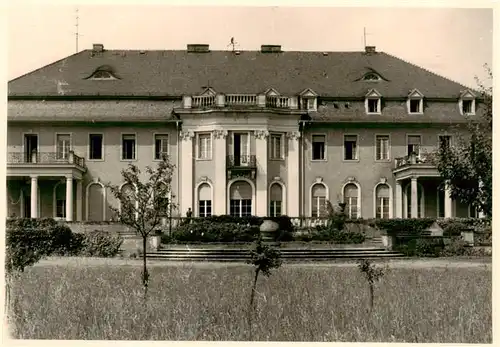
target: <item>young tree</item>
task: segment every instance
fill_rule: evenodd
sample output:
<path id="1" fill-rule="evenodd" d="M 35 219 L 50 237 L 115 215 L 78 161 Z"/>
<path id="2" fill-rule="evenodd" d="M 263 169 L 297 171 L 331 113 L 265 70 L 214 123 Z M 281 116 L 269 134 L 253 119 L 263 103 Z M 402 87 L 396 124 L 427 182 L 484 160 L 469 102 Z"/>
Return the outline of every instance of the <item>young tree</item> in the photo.
<path id="1" fill-rule="evenodd" d="M 476 115 L 467 117 L 465 128 L 467 135 L 465 136 L 458 131 L 456 135 L 457 141 L 453 146 L 441 146 L 435 159 L 438 170 L 442 178 L 448 182 L 452 198 L 472 206 L 491 218 L 492 212 L 492 98 L 492 87 L 484 84 L 476 78 L 479 86 L 480 95 Z M 492 70 L 485 65 L 490 81 L 492 81 Z"/>
<path id="2" fill-rule="evenodd" d="M 111 207 L 120 222 L 132 228 L 136 233 L 142 237 L 143 251 L 143 260 L 142 283 L 144 287 L 144 294 L 146 297 L 149 281 L 149 273 L 147 269 L 146 253 L 147 241 L 148 237 L 160 227 L 162 217 L 166 216 L 171 211 L 172 201 L 168 197 L 171 191 L 171 185 L 174 165 L 170 163 L 168 157 L 164 156 L 155 169 L 147 165 L 145 171 L 146 175 L 142 174 L 140 169 L 136 165 L 131 164 L 121 172 L 123 183 L 135 188 L 127 191 L 119 188 L 120 186 L 109 184 L 107 185 L 112 193 L 119 202 L 119 208 Z"/>

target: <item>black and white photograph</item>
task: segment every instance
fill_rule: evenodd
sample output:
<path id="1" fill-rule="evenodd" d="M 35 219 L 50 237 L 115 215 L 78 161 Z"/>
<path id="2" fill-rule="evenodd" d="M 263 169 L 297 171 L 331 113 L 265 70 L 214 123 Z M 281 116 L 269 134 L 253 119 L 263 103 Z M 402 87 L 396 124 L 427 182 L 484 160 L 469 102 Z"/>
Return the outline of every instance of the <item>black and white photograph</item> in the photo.
<path id="1" fill-rule="evenodd" d="M 7 5 L 6 75 L 5 160 L 4 212 L 5 230 L 4 338 L 10 341 L 34 340 L 108 341 L 311 342 L 493 344 L 492 216 L 493 212 L 493 114 L 494 2 L 470 2 L 466 8 L 444 0 L 438 5 L 344 2 L 320 5 L 275 3 L 210 4 L 124 3 L 21 1 Z"/>

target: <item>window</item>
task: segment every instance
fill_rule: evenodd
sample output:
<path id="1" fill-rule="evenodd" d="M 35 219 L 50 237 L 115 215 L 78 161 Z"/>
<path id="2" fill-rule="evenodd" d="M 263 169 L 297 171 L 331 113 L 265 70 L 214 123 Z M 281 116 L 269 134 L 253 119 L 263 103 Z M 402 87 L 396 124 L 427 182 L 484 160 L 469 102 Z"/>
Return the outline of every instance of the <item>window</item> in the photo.
<path id="1" fill-rule="evenodd" d="M 410 99 L 409 104 L 409 113 L 422 113 L 421 106 L 421 99 Z"/>
<path id="2" fill-rule="evenodd" d="M 136 158 L 136 142 L 135 135 L 131 134 L 124 134 L 126 135 L 122 135 L 122 159 L 125 160 L 135 160 Z"/>
<path id="3" fill-rule="evenodd" d="M 162 134 L 156 134 L 155 137 L 155 150 L 154 159 L 157 160 L 162 160 L 164 155 L 168 155 L 168 135 Z"/>
<path id="4" fill-rule="evenodd" d="M 61 199 L 57 199 L 56 202 L 56 217 L 59 218 L 65 218 L 66 210 L 66 201 Z"/>
<path id="5" fill-rule="evenodd" d="M 449 135 L 439 135 L 439 150 L 448 150 L 451 144 L 451 136 Z"/>
<path id="6" fill-rule="evenodd" d="M 379 99 L 368 99 L 367 101 L 368 113 L 380 113 L 380 109 L 379 105 L 380 101 Z"/>
<path id="7" fill-rule="evenodd" d="M 311 207 L 312 217 L 326 217 L 327 213 L 326 204 L 326 196 L 327 198 L 326 187 L 322 184 L 315 184 L 312 188 Z"/>
<path id="8" fill-rule="evenodd" d="M 270 153 L 270 159 L 281 159 L 283 158 L 282 147 L 282 135 L 280 134 L 271 134 L 270 144 L 271 148 Z"/>
<path id="9" fill-rule="evenodd" d="M 409 135 L 407 138 L 407 155 L 412 155 L 410 154 L 414 153 L 418 156 L 420 155 L 421 137 L 420 135 Z"/>
<path id="10" fill-rule="evenodd" d="M 376 218 L 381 219 L 388 219 L 389 217 L 390 192 L 389 186 L 386 184 L 379 184 L 376 188 Z"/>
<path id="11" fill-rule="evenodd" d="M 473 100 L 462 100 L 462 113 L 465 115 L 469 114 L 473 114 Z"/>
<path id="12" fill-rule="evenodd" d="M 276 217 L 281 216 L 282 212 L 282 188 L 280 184 L 275 183 L 271 185 L 270 192 L 270 207 L 269 216 L 274 217 Z"/>
<path id="13" fill-rule="evenodd" d="M 247 216 L 251 216 L 251 207 L 252 203 L 251 199 L 231 199 L 230 204 L 230 212 L 231 216 L 242 217 Z"/>
<path id="14" fill-rule="evenodd" d="M 69 134 L 57 134 L 56 137 L 57 137 L 56 154 L 57 159 L 61 160 L 64 159 L 68 159 L 70 149 L 71 145 L 70 146 L 71 138 Z"/>
<path id="15" fill-rule="evenodd" d="M 212 195 L 211 190 L 212 192 L 210 185 L 206 183 L 204 183 L 199 186 L 198 191 L 198 216 L 201 217 L 207 217 L 211 216 L 212 210 L 212 204 L 211 197 Z"/>
<path id="16" fill-rule="evenodd" d="M 113 75 L 110 72 L 102 70 L 98 70 L 93 74 L 91 78 L 94 79 L 114 79 Z"/>
<path id="17" fill-rule="evenodd" d="M 312 138 L 312 160 L 325 160 L 325 151 L 326 147 L 325 144 L 326 140 L 326 136 L 324 135 L 313 135 Z"/>
<path id="18" fill-rule="evenodd" d="M 248 182 L 242 181 L 237 181 L 232 184 L 230 188 L 230 204 L 229 208 L 231 216 L 235 216 L 239 217 L 252 215 L 252 188 Z"/>
<path id="19" fill-rule="evenodd" d="M 103 135 L 101 134 L 89 134 L 89 159 L 92 160 L 102 160 L 103 158 Z"/>
<path id="20" fill-rule="evenodd" d="M 345 135 L 344 138 L 344 159 L 347 160 L 356 160 L 358 159 L 357 146 L 357 135 Z"/>
<path id="21" fill-rule="evenodd" d="M 198 159 L 211 159 L 212 148 L 211 143 L 211 135 L 207 133 L 205 134 L 199 134 L 198 137 Z"/>
<path id="22" fill-rule="evenodd" d="M 376 138 L 376 160 L 389 160 L 390 155 L 389 152 L 389 136 L 387 135 L 377 135 Z"/>
<path id="23" fill-rule="evenodd" d="M 380 80 L 380 78 L 377 74 L 373 73 L 370 73 L 366 74 L 363 78 L 363 80 L 370 81 L 376 81 Z"/>
<path id="24" fill-rule="evenodd" d="M 345 210 L 346 213 L 349 219 L 355 219 L 359 217 L 358 208 L 358 188 L 355 184 L 351 183 L 348 183 L 344 188 L 344 203 L 346 203 Z"/>

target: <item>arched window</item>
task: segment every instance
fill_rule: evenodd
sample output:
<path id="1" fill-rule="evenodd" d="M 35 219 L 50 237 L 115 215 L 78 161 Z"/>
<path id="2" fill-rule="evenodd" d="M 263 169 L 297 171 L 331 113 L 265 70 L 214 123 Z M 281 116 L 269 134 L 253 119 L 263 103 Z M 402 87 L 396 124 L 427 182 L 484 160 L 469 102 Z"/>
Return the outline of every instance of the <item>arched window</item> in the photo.
<path id="1" fill-rule="evenodd" d="M 386 219 L 390 218 L 389 210 L 390 202 L 390 187 L 386 184 L 379 184 L 376 188 L 376 213 L 375 217 L 381 219 Z"/>
<path id="2" fill-rule="evenodd" d="M 271 186 L 270 191 L 270 205 L 269 216 L 274 217 L 281 216 L 282 214 L 282 206 L 283 194 L 282 187 L 281 185 L 277 183 L 273 183 Z"/>
<path id="3" fill-rule="evenodd" d="M 211 188 L 209 184 L 205 183 L 202 183 L 198 188 L 198 216 L 201 217 L 207 217 L 211 216 L 212 212 Z"/>
<path id="4" fill-rule="evenodd" d="M 358 192 L 358 188 L 354 183 L 350 183 L 344 186 L 344 204 L 346 202 L 345 211 L 349 219 L 355 219 L 359 217 L 359 209 Z"/>
<path id="5" fill-rule="evenodd" d="M 105 221 L 105 203 L 106 205 L 105 187 L 100 183 L 94 182 L 89 184 L 87 188 L 87 220 L 94 221 Z"/>
<path id="6" fill-rule="evenodd" d="M 120 205 L 121 213 L 132 213 L 136 210 L 135 189 L 131 184 L 124 184 L 121 188 L 121 190 L 123 194 L 128 196 L 128 197 L 125 201 L 130 203 L 130 206 L 123 206 L 120 201 Z M 135 215 L 137 214 L 136 212 Z"/>
<path id="7" fill-rule="evenodd" d="M 318 183 L 312 187 L 311 198 L 311 205 L 312 217 L 326 217 L 327 214 L 326 205 L 327 194 L 325 185 Z"/>
<path id="8" fill-rule="evenodd" d="M 238 181 L 231 184 L 230 191 L 230 215 L 239 217 L 252 215 L 252 187 L 248 182 L 244 181 Z"/>

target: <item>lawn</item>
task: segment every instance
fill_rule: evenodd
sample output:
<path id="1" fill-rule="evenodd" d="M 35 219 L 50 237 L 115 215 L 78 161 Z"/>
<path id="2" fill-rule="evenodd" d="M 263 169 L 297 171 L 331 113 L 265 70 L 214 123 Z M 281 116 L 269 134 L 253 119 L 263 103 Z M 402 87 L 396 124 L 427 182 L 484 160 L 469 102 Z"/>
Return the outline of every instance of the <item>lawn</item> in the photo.
<path id="1" fill-rule="evenodd" d="M 491 268 L 485 265 L 472 268 L 389 268 L 380 282 L 376 285 L 374 311 L 369 315 L 369 291 L 366 281 L 356 267 L 285 266 L 275 271 L 271 278 L 259 278 L 253 333 L 254 340 L 289 341 L 409 342 L 470 343 L 492 343 L 492 291 Z M 246 315 L 253 273 L 249 265 L 208 267 L 187 264 L 175 266 L 152 266 L 149 299 L 144 303 L 140 281 L 140 267 L 132 265 L 116 266 L 40 266 L 29 268 L 15 283 L 18 317 L 12 326 L 16 338 L 32 339 L 195 340 L 246 340 L 248 331 Z"/>

